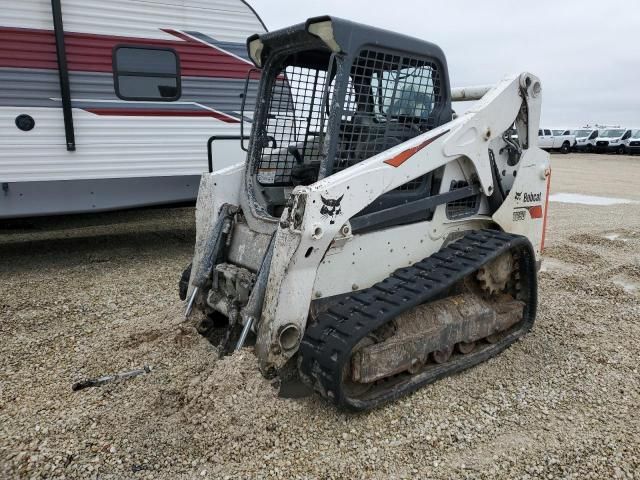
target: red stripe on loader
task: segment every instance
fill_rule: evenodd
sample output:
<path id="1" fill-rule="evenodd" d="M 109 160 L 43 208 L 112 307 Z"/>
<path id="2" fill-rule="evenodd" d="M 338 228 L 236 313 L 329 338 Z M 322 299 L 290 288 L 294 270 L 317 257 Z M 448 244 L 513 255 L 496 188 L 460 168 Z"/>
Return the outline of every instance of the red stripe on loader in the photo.
<path id="1" fill-rule="evenodd" d="M 414 147 L 412 147 L 404 151 L 392 158 L 383 162 L 396 168 L 400 166 L 410 158 L 421 150 L 429 145 L 442 136 L 449 132 L 448 130 L 436 136 L 429 139 Z"/>

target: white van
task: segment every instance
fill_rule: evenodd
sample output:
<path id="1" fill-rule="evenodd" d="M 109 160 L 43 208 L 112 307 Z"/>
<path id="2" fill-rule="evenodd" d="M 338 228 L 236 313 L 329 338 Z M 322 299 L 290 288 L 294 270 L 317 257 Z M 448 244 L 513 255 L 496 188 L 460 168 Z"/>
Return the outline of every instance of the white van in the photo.
<path id="1" fill-rule="evenodd" d="M 640 129 L 634 129 L 631 135 L 625 142 L 625 146 L 627 153 L 636 154 L 640 153 Z"/>
<path id="2" fill-rule="evenodd" d="M 582 129 L 576 130 L 575 137 L 576 135 L 576 143 L 575 150 L 581 152 L 592 152 L 595 148 L 595 141 L 599 134 L 599 130 L 595 129 L 586 128 Z"/>
<path id="3" fill-rule="evenodd" d="M 600 131 L 598 136 L 595 140 L 595 151 L 601 153 L 609 153 L 613 152 L 621 154 L 626 152 L 625 141 L 631 137 L 632 133 L 632 129 L 616 128 L 608 128 Z"/>

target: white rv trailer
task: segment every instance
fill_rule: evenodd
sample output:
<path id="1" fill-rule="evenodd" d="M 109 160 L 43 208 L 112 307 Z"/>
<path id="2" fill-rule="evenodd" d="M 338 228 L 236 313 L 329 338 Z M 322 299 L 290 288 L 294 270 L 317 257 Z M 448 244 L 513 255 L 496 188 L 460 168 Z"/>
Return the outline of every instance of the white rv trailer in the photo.
<path id="1" fill-rule="evenodd" d="M 0 218 L 106 210 L 195 200 L 201 173 L 210 168 L 212 150 L 217 169 L 244 159 L 240 146 L 241 104 L 245 96 L 247 111 L 252 111 L 258 75 L 246 55 L 246 37 L 266 28 L 252 8 L 242 0 L 0 0 L 0 211 Z M 244 96 L 246 82 L 250 93 Z"/>

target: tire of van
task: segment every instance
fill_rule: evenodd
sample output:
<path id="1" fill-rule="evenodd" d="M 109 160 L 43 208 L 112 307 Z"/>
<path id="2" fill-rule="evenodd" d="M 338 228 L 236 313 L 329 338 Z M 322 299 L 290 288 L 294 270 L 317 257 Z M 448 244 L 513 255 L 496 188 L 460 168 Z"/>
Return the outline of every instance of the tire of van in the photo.
<path id="1" fill-rule="evenodd" d="M 565 141 L 562 145 L 560 149 L 560 152 L 563 154 L 567 154 L 571 151 L 570 144 L 568 141 Z"/>
<path id="2" fill-rule="evenodd" d="M 616 153 L 619 154 L 624 154 L 626 153 L 626 149 L 624 145 L 620 145 L 616 150 Z"/>

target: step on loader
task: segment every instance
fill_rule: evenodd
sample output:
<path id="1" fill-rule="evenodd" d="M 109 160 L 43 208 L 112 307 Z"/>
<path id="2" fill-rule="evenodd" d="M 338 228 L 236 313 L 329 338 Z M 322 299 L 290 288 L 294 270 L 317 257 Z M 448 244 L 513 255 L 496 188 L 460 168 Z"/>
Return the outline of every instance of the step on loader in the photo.
<path id="1" fill-rule="evenodd" d="M 247 42 L 248 54 L 261 74 L 254 114 L 242 113 L 253 122 L 244 163 L 202 175 L 197 206 L 197 237 L 192 265 L 184 272 L 180 287 L 187 313 L 225 327 L 219 350 L 225 354 L 253 339 L 260 370 L 268 378 L 279 376 L 283 383 L 299 381 L 329 401 L 346 409 L 365 410 L 407 394 L 426 384 L 479 363 L 504 350 L 533 326 L 537 302 L 537 272 L 543 247 L 550 171 L 549 156 L 536 145 L 541 107 L 541 81 L 529 72 L 506 78 L 493 86 L 451 89 L 444 53 L 432 43 L 325 15 L 282 30 L 251 36 Z M 452 101 L 477 100 L 469 110 L 457 117 L 452 111 Z"/>

